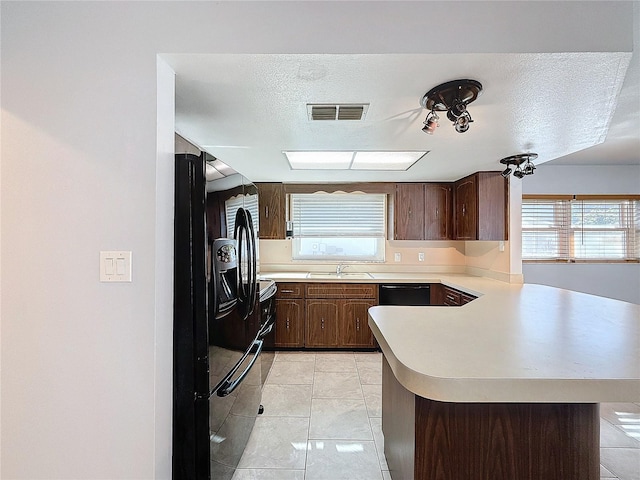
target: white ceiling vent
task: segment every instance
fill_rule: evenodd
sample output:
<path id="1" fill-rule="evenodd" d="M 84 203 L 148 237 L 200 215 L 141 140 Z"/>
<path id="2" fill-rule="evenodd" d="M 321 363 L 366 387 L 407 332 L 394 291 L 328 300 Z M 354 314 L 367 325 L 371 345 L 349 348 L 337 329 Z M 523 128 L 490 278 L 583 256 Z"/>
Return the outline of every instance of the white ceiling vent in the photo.
<path id="1" fill-rule="evenodd" d="M 364 120 L 370 104 L 307 104 L 308 119 L 311 121 L 330 120 Z"/>

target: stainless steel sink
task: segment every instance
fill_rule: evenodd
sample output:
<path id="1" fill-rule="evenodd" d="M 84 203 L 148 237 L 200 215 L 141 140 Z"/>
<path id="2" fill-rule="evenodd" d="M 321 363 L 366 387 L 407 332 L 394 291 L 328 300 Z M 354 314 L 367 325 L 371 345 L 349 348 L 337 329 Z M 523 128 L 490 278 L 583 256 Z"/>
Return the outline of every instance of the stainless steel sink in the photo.
<path id="1" fill-rule="evenodd" d="M 343 272 L 339 274 L 335 272 L 310 272 L 307 274 L 307 278 L 312 279 L 372 279 L 373 277 L 370 273 L 364 272 Z"/>

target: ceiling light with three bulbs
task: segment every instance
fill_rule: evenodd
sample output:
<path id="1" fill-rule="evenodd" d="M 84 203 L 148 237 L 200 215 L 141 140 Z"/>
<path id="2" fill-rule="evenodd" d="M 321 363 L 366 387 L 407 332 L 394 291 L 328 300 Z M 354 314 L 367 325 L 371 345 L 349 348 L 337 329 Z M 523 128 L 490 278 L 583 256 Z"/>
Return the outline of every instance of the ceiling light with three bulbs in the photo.
<path id="1" fill-rule="evenodd" d="M 464 79 L 447 82 L 437 86 L 428 91 L 422 98 L 420 102 L 423 108 L 429 110 L 422 129 L 423 133 L 432 134 L 439 125 L 439 117 L 437 112 L 445 112 L 448 119 L 453 123 L 455 129 L 459 134 L 468 131 L 470 124 L 473 120 L 467 108 L 482 92 L 482 84 L 476 80 Z"/>

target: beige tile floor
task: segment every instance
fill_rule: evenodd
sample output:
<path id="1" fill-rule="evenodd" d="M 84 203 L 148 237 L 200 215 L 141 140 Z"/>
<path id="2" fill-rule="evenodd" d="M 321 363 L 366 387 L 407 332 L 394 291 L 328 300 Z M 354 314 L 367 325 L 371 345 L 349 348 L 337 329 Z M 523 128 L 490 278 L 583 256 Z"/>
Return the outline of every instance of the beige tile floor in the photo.
<path id="1" fill-rule="evenodd" d="M 391 480 L 383 452 L 383 437 L 381 427 L 381 353 L 278 352 L 264 387 L 262 402 L 266 410 L 257 421 L 233 480 Z M 602 404 L 601 411 L 601 479 L 640 480 L 640 404 Z"/>

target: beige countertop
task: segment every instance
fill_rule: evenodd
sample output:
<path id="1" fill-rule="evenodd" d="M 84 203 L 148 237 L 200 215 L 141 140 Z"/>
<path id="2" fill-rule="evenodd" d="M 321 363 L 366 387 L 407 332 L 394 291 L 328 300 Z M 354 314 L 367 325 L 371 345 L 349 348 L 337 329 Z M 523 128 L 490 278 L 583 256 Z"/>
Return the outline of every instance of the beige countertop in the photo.
<path id="1" fill-rule="evenodd" d="M 415 394 L 435 400 L 454 402 L 524 402 L 563 403 L 640 402 L 640 306 L 624 302 L 546 286 L 529 284 L 515 285 L 477 277 L 443 277 L 442 282 L 466 291 L 480 293 L 479 298 L 461 307 L 398 307 L 380 306 L 369 309 L 369 324 L 399 382 Z"/>
<path id="2" fill-rule="evenodd" d="M 442 283 L 476 295 L 477 299 L 461 307 L 428 306 L 424 307 L 380 306 L 369 309 L 369 324 L 398 381 L 412 393 L 435 400 L 454 402 L 524 402 L 563 403 L 640 402 L 640 305 L 551 287 L 529 284 L 511 284 L 489 279 L 464 275 L 404 273 L 372 273 L 372 279 L 353 279 L 336 277 L 333 281 L 352 281 L 360 283 L 407 282 Z M 278 282 L 293 281 L 302 282 L 331 280 L 306 278 L 306 272 L 262 274 Z"/>

